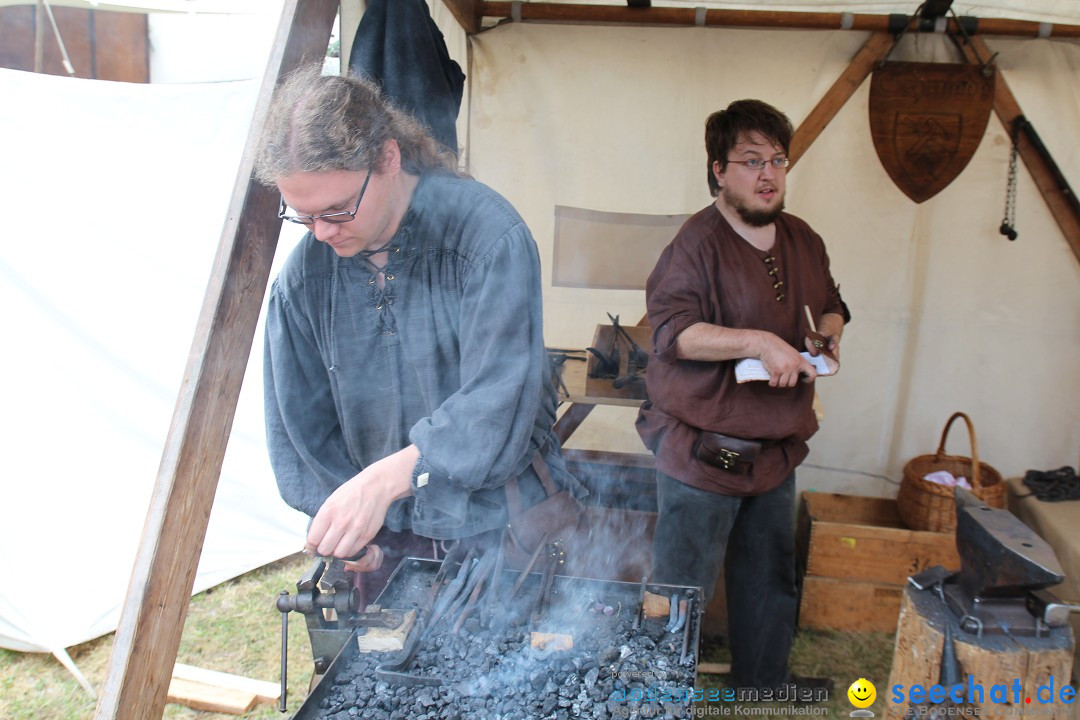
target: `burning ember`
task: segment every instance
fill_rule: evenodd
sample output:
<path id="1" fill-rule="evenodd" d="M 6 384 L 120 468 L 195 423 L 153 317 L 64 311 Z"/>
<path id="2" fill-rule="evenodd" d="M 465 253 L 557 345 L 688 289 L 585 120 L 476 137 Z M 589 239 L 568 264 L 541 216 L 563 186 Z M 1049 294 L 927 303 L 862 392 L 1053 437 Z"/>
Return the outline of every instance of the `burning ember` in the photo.
<path id="1" fill-rule="evenodd" d="M 360 652 L 356 639 L 350 641 L 298 713 L 296 719 L 345 720 L 353 718 L 438 720 L 460 718 L 475 719 L 657 717 L 688 716 L 693 689 L 701 611 L 695 589 L 571 578 L 546 573 L 523 574 L 507 570 L 487 576 L 499 578 L 486 593 L 465 593 L 469 578 L 461 579 L 461 604 L 446 599 L 450 573 L 433 561 L 405 559 L 378 600 L 382 607 L 405 611 L 418 608 L 420 618 L 411 630 L 402 652 Z M 660 602 L 669 613 L 641 611 Z M 480 571 L 483 559 L 471 561 L 473 572 Z M 475 601 L 468 613 L 468 595 Z"/>

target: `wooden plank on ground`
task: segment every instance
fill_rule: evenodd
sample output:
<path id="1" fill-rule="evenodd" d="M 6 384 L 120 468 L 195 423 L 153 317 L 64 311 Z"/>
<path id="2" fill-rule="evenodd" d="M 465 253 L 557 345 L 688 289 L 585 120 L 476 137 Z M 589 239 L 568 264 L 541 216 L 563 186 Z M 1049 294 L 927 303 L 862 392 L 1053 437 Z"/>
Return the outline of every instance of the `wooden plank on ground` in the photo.
<path id="1" fill-rule="evenodd" d="M 280 696 L 280 683 L 260 680 L 224 672 L 207 669 L 180 663 L 175 663 L 172 678 L 179 679 L 208 685 L 254 693 L 260 703 L 269 704 L 278 703 Z"/>
<path id="2" fill-rule="evenodd" d="M 285 0 L 237 177 L 169 431 L 113 647 L 109 669 L 96 710 L 96 720 L 154 720 L 162 714 L 210 512 L 280 228 L 277 193 L 255 183 L 252 177 L 256 142 L 265 122 L 273 89 L 281 76 L 307 62 L 322 62 L 338 8 L 338 0 Z"/>
<path id="3" fill-rule="evenodd" d="M 703 662 L 698 664 L 697 669 L 698 674 L 706 674 L 723 675 L 730 674 L 731 670 L 731 663 L 717 663 Z"/>
<path id="4" fill-rule="evenodd" d="M 198 710 L 236 715 L 245 714 L 254 708 L 259 698 L 255 693 L 239 689 L 207 684 L 173 677 L 170 683 L 167 695 L 167 702 L 174 703 Z"/>

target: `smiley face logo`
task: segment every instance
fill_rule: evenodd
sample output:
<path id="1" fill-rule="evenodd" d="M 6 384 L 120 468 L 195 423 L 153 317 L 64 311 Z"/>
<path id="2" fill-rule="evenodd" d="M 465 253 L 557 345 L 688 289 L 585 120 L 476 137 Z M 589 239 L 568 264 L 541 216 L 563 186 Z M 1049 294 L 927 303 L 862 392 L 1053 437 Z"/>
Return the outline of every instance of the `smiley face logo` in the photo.
<path id="1" fill-rule="evenodd" d="M 866 708 L 873 704 L 876 698 L 876 688 L 872 683 L 864 678 L 860 678 L 849 687 L 847 694 L 849 700 L 854 707 L 859 708 Z"/>

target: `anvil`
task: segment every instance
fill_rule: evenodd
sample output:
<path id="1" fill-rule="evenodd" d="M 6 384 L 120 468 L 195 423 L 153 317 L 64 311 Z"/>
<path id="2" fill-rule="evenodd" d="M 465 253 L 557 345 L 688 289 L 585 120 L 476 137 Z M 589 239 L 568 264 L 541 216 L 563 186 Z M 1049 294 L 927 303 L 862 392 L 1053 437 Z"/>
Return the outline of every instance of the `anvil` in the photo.
<path id="1" fill-rule="evenodd" d="M 1052 547 L 1007 510 L 992 508 L 964 489 L 956 488 L 956 544 L 961 560 L 960 572 L 945 581 L 942 588 L 947 605 L 961 619 L 960 626 L 968 632 L 1010 633 L 1016 635 L 1040 635 L 1048 624 L 1049 617 L 1035 610 L 1030 601 L 1033 596 L 1045 597 L 1044 589 L 1062 582 L 1065 576 Z"/>

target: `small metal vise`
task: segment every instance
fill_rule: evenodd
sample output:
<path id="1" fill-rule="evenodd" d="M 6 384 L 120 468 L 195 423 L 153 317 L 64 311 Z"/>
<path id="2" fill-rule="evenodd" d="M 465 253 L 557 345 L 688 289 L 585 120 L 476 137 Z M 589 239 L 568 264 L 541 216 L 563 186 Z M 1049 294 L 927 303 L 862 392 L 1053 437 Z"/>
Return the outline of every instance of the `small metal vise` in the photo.
<path id="1" fill-rule="evenodd" d="M 369 612 L 359 612 L 360 593 L 341 559 L 316 557 L 296 584 L 297 594 L 293 597 L 284 589 L 277 597 L 275 605 L 282 615 L 281 671 L 281 691 L 280 710 L 284 713 L 286 705 L 288 616 L 291 611 L 304 614 L 313 656 L 316 676 L 325 673 L 331 663 L 359 627 L 377 627 L 396 628 L 404 621 L 404 614 L 399 611 L 381 610 L 372 605 Z"/>

